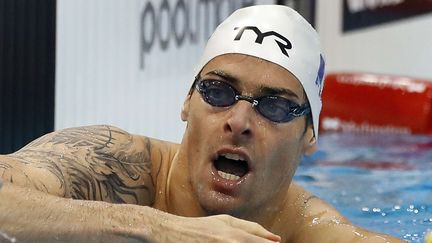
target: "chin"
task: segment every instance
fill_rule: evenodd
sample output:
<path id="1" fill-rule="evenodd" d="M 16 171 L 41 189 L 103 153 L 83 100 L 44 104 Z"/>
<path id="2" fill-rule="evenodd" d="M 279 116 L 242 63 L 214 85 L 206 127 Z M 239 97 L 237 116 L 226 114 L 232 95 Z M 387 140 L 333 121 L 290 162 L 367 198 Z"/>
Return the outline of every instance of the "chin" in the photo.
<path id="1" fill-rule="evenodd" d="M 249 211 L 250 206 L 250 202 L 245 200 L 241 198 L 231 196 L 215 191 L 207 191 L 209 192 L 199 194 L 198 198 L 201 206 L 204 211 L 205 211 L 207 215 L 213 215 L 226 214 L 240 218 L 244 218 L 245 214 Z"/>

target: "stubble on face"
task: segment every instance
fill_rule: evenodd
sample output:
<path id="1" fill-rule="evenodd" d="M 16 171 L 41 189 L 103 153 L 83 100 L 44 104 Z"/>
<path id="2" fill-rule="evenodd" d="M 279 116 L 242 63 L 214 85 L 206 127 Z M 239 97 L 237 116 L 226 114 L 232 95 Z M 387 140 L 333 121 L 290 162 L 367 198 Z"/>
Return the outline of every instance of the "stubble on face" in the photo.
<path id="1" fill-rule="evenodd" d="M 193 91 L 185 104 L 187 108 L 187 127 L 184 143 L 189 165 L 190 180 L 193 190 L 205 211 L 209 214 L 215 214 L 226 213 L 244 218 L 260 209 L 271 208 L 275 200 L 282 200 L 289 187 L 295 170 L 303 152 L 303 145 L 305 137 L 305 124 L 304 117 L 297 118 L 290 122 L 277 124 L 269 121 L 262 117 L 245 102 L 239 102 L 229 108 L 215 108 L 204 102 L 198 92 Z M 209 73 L 216 70 L 227 73 L 239 80 L 235 88 L 242 92 L 252 95 L 259 92 L 258 87 L 282 87 L 291 90 L 298 95 L 296 102 L 305 102 L 304 92 L 300 84 L 290 73 L 279 66 L 260 59 L 243 55 L 230 54 L 215 58 L 205 66 L 201 73 L 201 78 L 224 79 Z M 235 195 L 224 194 L 223 192 L 216 190 L 212 182 L 215 176 L 212 170 L 212 156 L 223 146 L 243 148 L 250 156 L 254 168 L 249 181 L 245 182 Z M 248 137 L 233 133 L 232 129 L 227 129 L 234 118 L 247 123 L 247 127 L 250 131 Z"/>

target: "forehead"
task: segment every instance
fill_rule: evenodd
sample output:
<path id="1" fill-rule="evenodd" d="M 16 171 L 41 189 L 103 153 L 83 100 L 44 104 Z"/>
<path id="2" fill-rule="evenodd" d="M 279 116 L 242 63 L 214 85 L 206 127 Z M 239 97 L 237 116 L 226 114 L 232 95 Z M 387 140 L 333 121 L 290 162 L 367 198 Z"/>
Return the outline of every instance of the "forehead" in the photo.
<path id="1" fill-rule="evenodd" d="M 205 65 L 201 72 L 201 77 L 205 77 L 207 75 L 212 75 L 211 73 L 222 72 L 231 76 L 240 81 L 241 85 L 251 89 L 258 87 L 264 87 L 288 89 L 296 93 L 299 97 L 303 97 L 303 87 L 294 75 L 287 70 L 280 66 L 271 62 L 255 57 L 242 54 L 226 54 L 214 58 Z"/>

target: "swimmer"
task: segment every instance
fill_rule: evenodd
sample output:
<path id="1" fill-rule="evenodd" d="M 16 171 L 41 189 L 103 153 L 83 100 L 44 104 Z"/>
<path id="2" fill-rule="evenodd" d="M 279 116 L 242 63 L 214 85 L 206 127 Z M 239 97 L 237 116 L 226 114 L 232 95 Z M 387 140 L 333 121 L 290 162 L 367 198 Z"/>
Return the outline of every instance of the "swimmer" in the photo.
<path id="1" fill-rule="evenodd" d="M 187 126 L 181 143 L 177 144 L 133 134 L 108 125 L 71 128 L 57 131 L 39 138 L 13 154 L 0 156 L 0 175 L 4 182 L 0 195 L 0 228 L 20 241 L 65 241 L 88 242 L 94 241 L 201 242 L 403 242 L 390 236 L 374 233 L 353 225 L 332 207 L 294 183 L 292 179 L 303 155 L 316 151 L 324 71 L 324 61 L 317 33 L 297 12 L 283 5 L 258 5 L 237 10 L 216 29 L 207 44 L 180 113 Z"/>

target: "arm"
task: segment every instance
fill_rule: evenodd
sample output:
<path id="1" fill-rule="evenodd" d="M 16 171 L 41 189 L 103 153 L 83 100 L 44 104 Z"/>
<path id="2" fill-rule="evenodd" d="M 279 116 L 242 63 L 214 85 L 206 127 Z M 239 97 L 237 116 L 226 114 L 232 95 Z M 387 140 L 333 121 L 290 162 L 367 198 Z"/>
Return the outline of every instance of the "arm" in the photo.
<path id="1" fill-rule="evenodd" d="M 85 127 L 66 129 L 46 135 L 34 141 L 15 153 L 8 156 L 0 157 L 0 176 L 4 182 L 9 182 L 17 185 L 31 188 L 61 197 L 121 203 L 131 203 L 145 205 L 150 205 L 154 198 L 154 186 L 151 177 L 151 139 L 131 135 L 117 128 L 106 126 L 90 126 Z"/>
<path id="2" fill-rule="evenodd" d="M 132 242 L 137 239 L 150 239 L 146 225 L 150 225 L 151 221 L 155 219 L 156 215 L 151 208 L 125 204 L 120 205 L 103 202 L 93 201 L 75 200 L 57 197 L 41 192 L 34 190 L 9 184 L 4 184 L 0 191 L 0 232 L 8 236 L 9 239 L 16 238 L 18 242 L 99 242 L 103 241 L 126 242 Z M 142 231 L 138 232 L 133 232 L 131 225 L 136 226 L 136 222 L 140 222 Z M 0 242 L 4 242 L 1 237 L 0 235 Z"/>
<path id="3" fill-rule="evenodd" d="M 107 222 L 115 226 L 128 225 L 130 221 L 116 216 L 118 211 L 124 211 L 128 205 L 116 205 L 97 202 L 69 200 L 65 198 L 146 205 L 150 205 L 154 199 L 154 186 L 151 175 L 151 139 L 131 135 L 126 132 L 110 126 L 89 126 L 62 130 L 41 137 L 13 154 L 0 156 L 0 178 L 4 181 L 0 193 L 0 230 L 21 239 L 43 240 L 52 240 L 57 234 L 60 240 L 70 234 L 76 237 L 88 237 L 107 230 Z M 107 216 L 90 219 L 96 215 Z"/>
<path id="4" fill-rule="evenodd" d="M 152 208 L 129 204 L 113 204 L 104 202 L 76 200 L 60 198 L 40 192 L 5 184 L 0 190 L 0 242 L 13 238 L 21 242 L 165 242 L 169 243 L 186 242 L 229 242 L 230 238 L 238 242 L 277 242 L 279 238 L 256 224 L 224 215 L 196 218 L 181 217 L 162 212 Z"/>
<path id="5" fill-rule="evenodd" d="M 152 171 L 157 171 L 160 164 L 161 154 L 165 154 L 168 145 L 160 141 L 131 135 L 117 128 L 106 126 L 92 126 L 64 130 L 46 135 L 36 140 L 14 154 L 0 157 L 0 179 L 4 180 L 0 192 L 0 237 L 16 237 L 19 241 L 46 242 L 66 241 L 87 242 L 108 240 L 118 242 L 150 241 L 148 242 L 203 242 L 219 240 L 226 237 L 231 237 L 238 240 L 253 240 L 257 242 L 270 241 L 263 238 L 278 240 L 279 238 L 256 224 L 240 220 L 225 215 L 200 218 L 188 218 L 171 215 L 149 207 L 137 206 L 142 205 L 152 206 L 155 188 L 151 166 L 157 167 Z"/>

